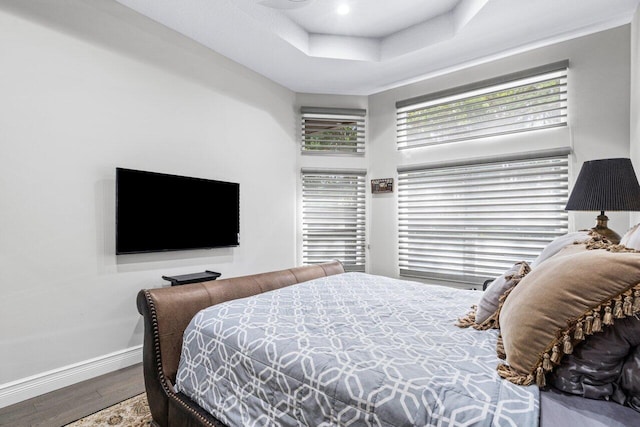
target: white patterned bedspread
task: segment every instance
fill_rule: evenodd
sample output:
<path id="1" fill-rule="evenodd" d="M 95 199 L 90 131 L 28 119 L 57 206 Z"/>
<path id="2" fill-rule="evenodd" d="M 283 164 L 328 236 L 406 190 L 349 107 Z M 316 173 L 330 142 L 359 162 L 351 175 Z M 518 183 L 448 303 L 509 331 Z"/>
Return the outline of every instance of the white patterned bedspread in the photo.
<path id="1" fill-rule="evenodd" d="M 497 332 L 458 328 L 454 324 L 480 297 L 479 293 L 359 273 L 347 273 L 327 277 L 207 308 L 196 315 L 186 330 L 176 387 L 229 426 L 538 426 L 539 392 L 536 386 L 521 387 L 500 379 L 496 372 L 497 360 L 495 348 Z"/>

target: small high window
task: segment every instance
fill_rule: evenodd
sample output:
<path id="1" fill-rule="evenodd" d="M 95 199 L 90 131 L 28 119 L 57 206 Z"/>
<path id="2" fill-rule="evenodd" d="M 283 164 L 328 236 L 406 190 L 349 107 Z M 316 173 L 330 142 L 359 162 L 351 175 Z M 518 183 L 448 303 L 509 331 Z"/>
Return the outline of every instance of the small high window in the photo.
<path id="1" fill-rule="evenodd" d="M 363 155 L 365 150 L 365 123 L 366 109 L 350 109 L 301 107 L 302 153 L 344 154 Z"/>

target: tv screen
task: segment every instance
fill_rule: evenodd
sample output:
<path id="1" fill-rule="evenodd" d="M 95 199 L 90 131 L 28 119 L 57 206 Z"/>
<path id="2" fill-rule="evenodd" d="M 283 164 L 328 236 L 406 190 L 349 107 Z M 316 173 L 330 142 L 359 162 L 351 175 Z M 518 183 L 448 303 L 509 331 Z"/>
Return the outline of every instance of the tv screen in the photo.
<path id="1" fill-rule="evenodd" d="M 116 254 L 122 254 L 222 247 L 239 245 L 239 184 L 235 183 L 121 168 L 116 168 Z"/>

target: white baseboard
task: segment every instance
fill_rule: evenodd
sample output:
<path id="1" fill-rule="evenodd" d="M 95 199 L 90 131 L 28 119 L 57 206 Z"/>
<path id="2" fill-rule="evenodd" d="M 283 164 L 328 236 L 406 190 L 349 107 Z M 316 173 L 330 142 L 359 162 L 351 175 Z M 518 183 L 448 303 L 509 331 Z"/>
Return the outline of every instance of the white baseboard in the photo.
<path id="1" fill-rule="evenodd" d="M 0 384 L 0 408 L 8 406 L 67 386 L 142 362 L 142 345 L 115 352 L 53 370 L 45 372 L 4 384 Z"/>

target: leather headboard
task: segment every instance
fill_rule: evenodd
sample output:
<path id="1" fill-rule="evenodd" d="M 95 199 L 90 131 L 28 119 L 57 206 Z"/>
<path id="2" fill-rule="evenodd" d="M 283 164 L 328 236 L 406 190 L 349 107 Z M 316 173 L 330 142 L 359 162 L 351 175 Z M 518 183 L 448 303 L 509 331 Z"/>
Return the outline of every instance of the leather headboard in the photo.
<path id="1" fill-rule="evenodd" d="M 169 398 L 175 395 L 174 385 L 181 351 L 183 332 L 196 313 L 207 307 L 231 300 L 242 298 L 317 278 L 336 274 L 345 273 L 342 264 L 337 261 L 329 263 L 300 267 L 273 272 L 185 285 L 141 290 L 137 297 L 138 312 L 144 316 L 144 330 L 143 365 L 147 396 L 154 421 L 161 426 L 168 425 Z"/>

